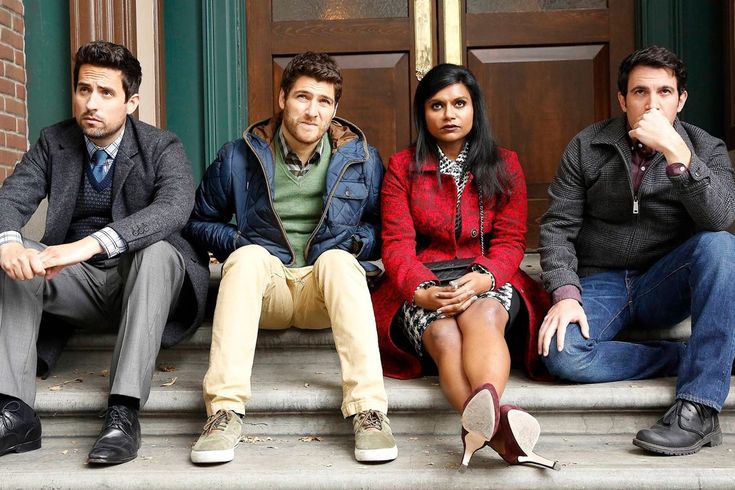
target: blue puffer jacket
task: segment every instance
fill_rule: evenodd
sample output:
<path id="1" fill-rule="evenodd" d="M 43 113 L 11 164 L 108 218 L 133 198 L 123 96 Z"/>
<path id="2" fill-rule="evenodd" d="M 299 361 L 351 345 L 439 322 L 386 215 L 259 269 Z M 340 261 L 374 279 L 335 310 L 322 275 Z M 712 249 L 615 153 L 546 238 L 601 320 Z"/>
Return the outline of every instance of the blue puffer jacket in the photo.
<path id="1" fill-rule="evenodd" d="M 274 139 L 280 120 L 274 118 L 253 124 L 243 134 L 243 138 L 225 144 L 208 170 L 197 191 L 195 207 L 184 233 L 198 244 L 210 251 L 222 262 L 237 248 L 249 244 L 261 245 L 287 265 L 292 265 L 294 252 L 287 240 L 283 224 L 273 206 L 274 172 Z M 329 131 L 332 150 L 323 198 L 323 214 L 305 249 L 306 263 L 312 265 L 324 251 L 337 248 L 353 253 L 369 275 L 379 273 L 380 269 L 370 261 L 378 258 L 380 229 L 379 194 L 383 173 L 382 162 L 376 150 L 367 143 L 361 130 L 348 121 L 334 118 Z M 235 225 L 231 222 L 234 213 Z"/>

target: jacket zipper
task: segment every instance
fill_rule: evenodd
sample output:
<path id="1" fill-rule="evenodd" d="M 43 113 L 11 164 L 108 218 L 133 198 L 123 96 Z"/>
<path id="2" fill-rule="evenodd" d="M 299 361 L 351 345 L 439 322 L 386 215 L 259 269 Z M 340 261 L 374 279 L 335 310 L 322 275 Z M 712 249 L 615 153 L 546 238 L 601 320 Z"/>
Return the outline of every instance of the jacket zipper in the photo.
<path id="1" fill-rule="evenodd" d="M 292 258 L 288 265 L 292 265 L 295 261 L 295 253 L 289 242 L 285 229 L 279 215 L 275 211 L 273 200 L 273 193 L 269 181 L 265 166 L 260 157 L 251 144 L 248 138 L 245 138 L 245 140 L 261 166 L 268 192 L 268 197 L 271 210 L 276 218 L 278 225 Z"/>
<path id="2" fill-rule="evenodd" d="M 324 210 L 317 225 L 307 241 L 304 250 L 304 259 L 308 264 L 308 254 L 314 237 L 322 225 L 328 212 L 329 206 L 336 190 L 337 186 L 342 179 L 347 169 L 354 164 L 363 162 L 367 160 L 351 160 L 344 165 L 334 185 L 327 198 L 327 202 L 325 204 Z"/>

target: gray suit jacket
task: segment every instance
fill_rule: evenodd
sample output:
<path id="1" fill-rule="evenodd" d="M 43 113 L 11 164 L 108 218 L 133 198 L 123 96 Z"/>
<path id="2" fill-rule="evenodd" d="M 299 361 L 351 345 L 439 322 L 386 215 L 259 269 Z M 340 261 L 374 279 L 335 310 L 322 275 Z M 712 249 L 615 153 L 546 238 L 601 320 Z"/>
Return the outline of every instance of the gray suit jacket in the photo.
<path id="1" fill-rule="evenodd" d="M 128 117 L 124 135 L 116 158 L 112 194 L 112 221 L 109 225 L 127 242 L 129 253 L 144 248 L 160 240 L 167 240 L 181 253 L 186 262 L 187 276 L 176 310 L 169 319 L 162 341 L 164 348 L 173 345 L 187 336 L 201 323 L 209 281 L 208 261 L 206 253 L 197 250 L 179 234 L 194 205 L 194 188 L 188 159 L 178 138 L 173 134 Z M 83 134 L 75 121 L 71 119 L 43 129 L 37 143 L 27 152 L 0 189 L 0 231 L 20 231 L 44 198 L 48 196 L 48 210 L 44 235 L 40 242 L 46 245 L 61 244 L 66 237 L 82 180 L 83 164 L 87 160 Z M 63 346 L 63 338 L 55 329 L 42 328 L 38 343 L 40 360 L 50 367 Z"/>

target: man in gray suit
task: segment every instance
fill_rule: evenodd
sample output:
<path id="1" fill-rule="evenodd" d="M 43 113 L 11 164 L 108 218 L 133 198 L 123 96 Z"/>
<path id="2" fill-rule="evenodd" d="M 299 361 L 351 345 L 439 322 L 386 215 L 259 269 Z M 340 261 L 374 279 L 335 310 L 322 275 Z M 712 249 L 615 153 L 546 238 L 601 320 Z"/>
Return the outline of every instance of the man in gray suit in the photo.
<path id="1" fill-rule="evenodd" d="M 41 424 L 32 407 L 35 399 L 36 345 L 42 314 L 75 326 L 91 329 L 119 329 L 110 371 L 110 394 L 103 428 L 90 453 L 89 463 L 116 464 L 135 459 L 141 441 L 137 412 L 148 398 L 152 373 L 160 343 L 173 344 L 195 328 L 201 320 L 208 281 L 207 259 L 178 234 L 193 208 L 194 189 L 188 160 L 180 142 L 174 135 L 130 118 L 139 105 L 140 63 L 125 47 L 106 42 L 93 42 L 80 47 L 75 59 L 73 109 L 74 118 L 44 129 L 37 143 L 27 152 L 0 190 L 0 420 L 0 454 L 33 450 L 41 447 Z M 23 238 L 19 231 L 46 196 L 49 204 L 44 238 L 38 243 Z"/>

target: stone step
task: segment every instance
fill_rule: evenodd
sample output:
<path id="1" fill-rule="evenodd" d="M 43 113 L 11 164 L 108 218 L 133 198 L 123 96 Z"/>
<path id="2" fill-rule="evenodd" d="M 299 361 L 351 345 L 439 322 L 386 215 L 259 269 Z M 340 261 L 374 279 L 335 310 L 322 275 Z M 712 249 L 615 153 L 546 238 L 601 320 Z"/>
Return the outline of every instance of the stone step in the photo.
<path id="1" fill-rule="evenodd" d="M 336 352 L 326 349 L 293 348 L 283 349 L 274 348 L 256 352 L 252 381 L 253 397 L 249 404 L 247 421 L 255 427 L 267 426 L 270 433 L 349 433 L 349 426 L 342 421 L 339 413 L 342 397 L 339 362 Z M 675 385 L 674 378 L 580 385 L 531 381 L 519 372 L 513 372 L 502 401 L 524 407 L 538 417 L 545 431 L 562 434 L 578 433 L 601 434 L 613 433 L 630 434 L 653 423 L 672 402 Z M 51 416 L 69 417 L 85 413 L 94 422 L 93 415 L 105 407 L 109 385 L 109 353 L 101 351 L 63 353 L 53 376 L 38 382 L 36 408 L 46 421 Z M 169 350 L 161 353 L 157 362 L 158 368 L 153 377 L 151 396 L 143 412 L 145 416 L 174 416 L 194 419 L 194 423 L 181 425 L 185 433 L 196 433 L 205 418 L 200 385 L 207 367 L 208 354 L 201 350 Z M 393 428 L 399 433 L 453 434 L 458 432 L 458 418 L 442 395 L 436 377 L 429 376 L 414 380 L 385 379 Z M 735 433 L 735 392 L 731 392 L 721 417 L 722 430 Z M 92 435 L 97 429 L 86 428 L 83 433 Z"/>
<path id="2" fill-rule="evenodd" d="M 196 466 L 189 461 L 189 451 L 194 439 L 189 436 L 145 436 L 137 460 L 118 466 L 91 468 L 86 463 L 86 457 L 95 437 L 45 437 L 41 450 L 3 456 L 0 488 L 121 489 L 216 488 L 220 489 L 249 488 L 337 489 L 346 488 L 380 489 L 473 488 L 493 489 L 566 488 L 613 489 L 663 488 L 672 489 L 730 489 L 735 487 L 735 436 L 726 434 L 723 446 L 704 449 L 695 455 L 673 458 L 651 456 L 632 446 L 630 436 L 543 435 L 536 448 L 540 455 L 557 458 L 561 464 L 560 471 L 508 465 L 488 447 L 475 454 L 466 473 L 457 472 L 462 449 L 459 436 L 414 435 L 398 438 L 399 458 L 390 463 L 365 465 L 354 462 L 352 436 L 329 436 L 303 439 L 299 436 L 276 436 L 260 433 L 246 438 L 236 450 L 236 460 L 224 465 Z"/>

